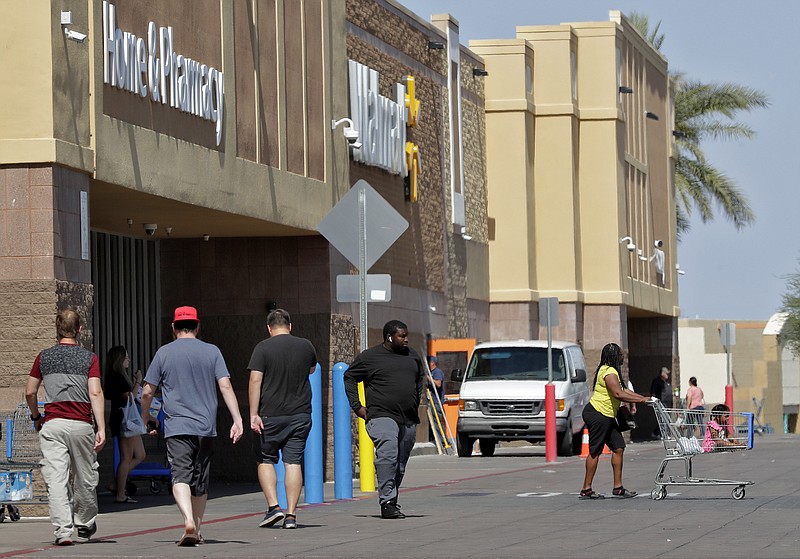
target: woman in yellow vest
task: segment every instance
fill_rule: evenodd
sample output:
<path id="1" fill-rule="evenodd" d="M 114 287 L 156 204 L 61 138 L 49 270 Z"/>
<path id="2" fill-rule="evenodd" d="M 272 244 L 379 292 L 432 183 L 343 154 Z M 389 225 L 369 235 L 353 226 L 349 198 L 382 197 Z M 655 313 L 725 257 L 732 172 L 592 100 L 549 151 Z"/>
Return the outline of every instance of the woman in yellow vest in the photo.
<path id="1" fill-rule="evenodd" d="M 617 344 L 609 343 L 602 349 L 601 360 L 595 374 L 595 382 L 593 395 L 583 411 L 583 418 L 587 427 L 589 436 L 589 454 L 586 458 L 586 470 L 584 482 L 579 499 L 603 499 L 604 495 L 593 491 L 592 484 L 603 448 L 606 444 L 612 452 L 613 486 L 612 497 L 625 498 L 635 497 L 638 493 L 624 488 L 622 481 L 623 454 L 626 445 L 616 420 L 616 416 L 621 402 L 636 403 L 647 403 L 650 399 L 622 387 L 620 372 L 624 359 L 622 350 Z"/>

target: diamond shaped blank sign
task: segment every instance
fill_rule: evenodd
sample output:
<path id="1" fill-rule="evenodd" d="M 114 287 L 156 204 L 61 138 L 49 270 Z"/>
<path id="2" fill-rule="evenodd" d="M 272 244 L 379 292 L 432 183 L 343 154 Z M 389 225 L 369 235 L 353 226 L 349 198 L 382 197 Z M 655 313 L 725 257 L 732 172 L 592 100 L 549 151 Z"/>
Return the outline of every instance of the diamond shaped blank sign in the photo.
<path id="1" fill-rule="evenodd" d="M 362 178 L 350 190 L 328 213 L 318 226 L 318 231 L 355 266 L 359 268 L 359 247 L 362 237 L 365 242 L 366 268 L 360 271 L 366 273 L 403 233 L 408 227 L 408 222 L 376 191 Z"/>

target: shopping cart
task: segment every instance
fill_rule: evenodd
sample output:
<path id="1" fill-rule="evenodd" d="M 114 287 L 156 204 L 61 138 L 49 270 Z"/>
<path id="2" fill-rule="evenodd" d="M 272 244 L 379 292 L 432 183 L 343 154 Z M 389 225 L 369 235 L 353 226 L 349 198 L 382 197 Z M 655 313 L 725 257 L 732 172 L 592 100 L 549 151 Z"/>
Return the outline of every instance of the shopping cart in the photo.
<path id="1" fill-rule="evenodd" d="M 143 479 L 149 482 L 149 489 L 152 494 L 159 494 L 165 485 L 168 493 L 172 494 L 171 469 L 167 461 L 166 444 L 164 438 L 164 414 L 161 399 L 154 399 L 155 408 L 151 404 L 151 414 L 157 417 L 159 423 L 158 434 L 154 436 L 148 435 L 142 435 L 143 443 L 148 460 L 139 464 L 129 473 L 125 491 L 130 495 L 137 495 L 138 489 L 134 480 Z M 116 472 L 119 465 L 120 459 L 118 440 L 114 437 L 114 472 Z"/>
<path id="2" fill-rule="evenodd" d="M 656 487 L 651 491 L 651 499 L 662 500 L 667 496 L 667 486 L 733 486 L 732 497 L 738 501 L 745 497 L 745 486 L 752 485 L 753 481 L 743 481 L 694 477 L 692 459 L 698 454 L 707 453 L 730 452 L 753 448 L 753 414 L 722 412 L 726 420 L 724 427 L 725 440 L 704 445 L 701 438 L 711 414 L 710 412 L 665 408 L 660 401 L 651 402 L 659 425 L 666 454 L 661 463 L 655 478 Z M 684 475 L 667 475 L 666 469 L 669 464 L 676 461 L 684 461 Z"/>
<path id="3" fill-rule="evenodd" d="M 760 401 L 755 398 L 757 397 L 751 397 L 755 408 L 754 419 L 754 432 L 760 435 L 773 432 L 772 426 L 769 424 L 762 424 L 760 420 L 764 404 L 766 397 L 760 399 Z"/>
<path id="4" fill-rule="evenodd" d="M 5 451 L 0 464 L 0 524 L 8 517 L 12 522 L 20 519 L 19 505 L 38 505 L 47 503 L 47 494 L 43 483 L 33 484 L 33 471 L 39 468 L 42 456 L 39 444 L 38 434 L 29 416 L 29 410 L 27 404 L 19 404 L 15 410 L 0 412 L 3 421 L 0 427 L 0 440 Z"/>

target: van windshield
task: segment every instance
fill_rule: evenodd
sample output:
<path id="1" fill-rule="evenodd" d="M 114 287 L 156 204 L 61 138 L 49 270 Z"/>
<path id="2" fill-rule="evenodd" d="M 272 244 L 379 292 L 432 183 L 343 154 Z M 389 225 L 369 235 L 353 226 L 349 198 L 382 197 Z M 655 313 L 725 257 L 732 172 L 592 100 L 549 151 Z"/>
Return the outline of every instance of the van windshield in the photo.
<path id="1" fill-rule="evenodd" d="M 529 347 L 505 347 L 501 348 L 488 348 L 475 350 L 469 364 L 464 378 L 474 380 L 548 380 L 548 369 L 547 348 Z M 566 370 L 565 357 L 561 349 L 552 348 L 553 381 L 566 381 Z"/>

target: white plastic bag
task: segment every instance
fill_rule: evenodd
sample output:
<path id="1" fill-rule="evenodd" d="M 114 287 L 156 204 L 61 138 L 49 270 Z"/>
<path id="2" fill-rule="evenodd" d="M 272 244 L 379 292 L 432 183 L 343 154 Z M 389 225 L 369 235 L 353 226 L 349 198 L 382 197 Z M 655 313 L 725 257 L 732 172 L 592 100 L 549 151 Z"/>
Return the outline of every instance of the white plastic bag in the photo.
<path id="1" fill-rule="evenodd" d="M 119 435 L 123 438 L 127 438 L 145 434 L 146 430 L 142 420 L 141 414 L 134 400 L 132 395 L 130 395 L 126 405 L 123 409 L 123 417 Z"/>
<path id="2" fill-rule="evenodd" d="M 679 437 L 679 443 L 683 449 L 685 454 L 699 454 L 703 452 L 702 446 L 699 440 L 694 436 L 688 438 L 686 437 Z"/>

